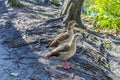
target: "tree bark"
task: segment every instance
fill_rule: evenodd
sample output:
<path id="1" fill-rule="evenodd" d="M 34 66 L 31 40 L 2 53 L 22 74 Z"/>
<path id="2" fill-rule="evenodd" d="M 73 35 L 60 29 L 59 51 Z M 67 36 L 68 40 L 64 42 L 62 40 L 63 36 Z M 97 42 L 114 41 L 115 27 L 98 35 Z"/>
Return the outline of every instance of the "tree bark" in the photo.
<path id="1" fill-rule="evenodd" d="M 60 16 L 65 16 L 64 21 L 64 22 L 68 23 L 69 21 L 74 20 L 78 23 L 81 28 L 85 28 L 86 27 L 82 24 L 81 17 L 81 11 L 84 0 L 65 0 L 63 7 L 61 11 Z"/>
<path id="2" fill-rule="evenodd" d="M 22 7 L 26 6 L 23 4 L 18 0 L 8 0 L 8 5 L 11 6 Z"/>

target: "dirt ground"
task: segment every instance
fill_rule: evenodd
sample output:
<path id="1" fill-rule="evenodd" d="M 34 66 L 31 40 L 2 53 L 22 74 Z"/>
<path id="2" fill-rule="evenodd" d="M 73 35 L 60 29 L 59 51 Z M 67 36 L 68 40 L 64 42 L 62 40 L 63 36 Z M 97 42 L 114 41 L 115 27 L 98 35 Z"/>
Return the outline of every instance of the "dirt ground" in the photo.
<path id="1" fill-rule="evenodd" d="M 0 75 L 1 79 L 0 80 L 120 80 L 120 36 L 116 36 L 100 34 L 88 29 L 87 32 L 86 32 L 82 30 L 76 29 L 75 32 L 83 31 L 83 38 L 82 42 L 78 44 L 77 51 L 75 55 L 67 61 L 70 63 L 71 67 L 70 69 L 65 69 L 63 66 L 63 61 L 58 58 L 52 58 L 50 59 L 46 58 L 46 57 L 53 48 L 46 48 L 47 44 L 58 34 L 65 31 L 67 27 L 63 27 L 59 25 L 64 25 L 61 21 L 61 20 L 54 21 L 49 23 L 47 22 L 49 19 L 56 18 L 60 10 L 60 7 L 58 7 L 51 5 L 46 5 L 41 1 L 38 6 L 38 4 L 34 4 L 23 0 L 25 5 L 29 6 L 30 7 L 19 8 L 15 8 L 7 7 L 6 5 L 6 1 L 4 0 L 0 0 Z M 99 51 L 100 45 L 100 40 L 104 40 L 108 42 L 112 45 L 112 48 L 103 50 L 104 52 Z M 88 21 L 84 19 L 83 21 L 86 26 L 88 26 L 88 28 L 92 26 L 91 22 Z"/>

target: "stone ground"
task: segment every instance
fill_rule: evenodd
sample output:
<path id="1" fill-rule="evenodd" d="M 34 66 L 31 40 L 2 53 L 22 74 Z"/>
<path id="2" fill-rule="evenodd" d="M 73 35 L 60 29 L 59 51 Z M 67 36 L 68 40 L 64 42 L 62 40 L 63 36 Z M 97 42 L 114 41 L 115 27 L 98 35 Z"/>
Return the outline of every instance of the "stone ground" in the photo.
<path id="1" fill-rule="evenodd" d="M 1 79 L 0 80 L 120 80 L 120 36 L 115 37 L 117 36 L 108 35 L 108 36 L 88 30 L 86 32 L 82 30 L 76 29 L 78 31 L 74 31 L 76 32 L 83 31 L 83 44 L 82 46 L 80 42 L 78 45 L 76 54 L 70 59 L 68 61 L 71 65 L 71 69 L 65 69 L 64 70 L 63 63 L 60 59 L 56 58 L 47 59 L 45 56 L 53 49 L 51 48 L 46 48 L 46 46 L 57 34 L 65 31 L 65 27 L 59 26 L 62 25 L 61 20 L 53 21 L 55 22 L 46 23 L 49 19 L 53 18 L 57 18 L 57 14 L 59 13 L 59 7 L 52 6 L 46 5 L 42 2 L 39 2 L 39 6 L 38 4 L 34 4 L 27 1 L 23 3 L 30 6 L 26 8 L 11 8 L 6 6 L 5 0 L 0 0 L 0 75 Z M 100 41 L 100 40 L 104 40 L 108 42 L 112 45 L 112 49 L 108 49 L 103 52 L 99 51 Z M 89 27 L 91 26 L 90 22 L 86 20 L 83 20 L 84 24 Z M 107 54 L 107 57 L 104 56 Z M 104 53 L 106 54 L 101 54 Z"/>

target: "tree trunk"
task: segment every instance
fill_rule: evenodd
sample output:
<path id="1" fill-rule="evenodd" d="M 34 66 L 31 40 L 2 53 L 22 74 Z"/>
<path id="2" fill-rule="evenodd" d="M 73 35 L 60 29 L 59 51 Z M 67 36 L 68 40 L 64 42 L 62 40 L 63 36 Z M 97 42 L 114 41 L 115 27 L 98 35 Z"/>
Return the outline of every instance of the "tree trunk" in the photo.
<path id="1" fill-rule="evenodd" d="M 81 28 L 85 28 L 86 27 L 82 24 L 81 17 L 81 11 L 84 0 L 65 0 L 63 7 L 61 11 L 60 16 L 65 16 L 64 21 L 64 22 L 68 23 L 69 21 L 74 20 L 78 23 Z"/>
<path id="2" fill-rule="evenodd" d="M 8 0 L 8 5 L 11 6 L 22 7 L 26 6 L 23 4 L 18 0 Z"/>

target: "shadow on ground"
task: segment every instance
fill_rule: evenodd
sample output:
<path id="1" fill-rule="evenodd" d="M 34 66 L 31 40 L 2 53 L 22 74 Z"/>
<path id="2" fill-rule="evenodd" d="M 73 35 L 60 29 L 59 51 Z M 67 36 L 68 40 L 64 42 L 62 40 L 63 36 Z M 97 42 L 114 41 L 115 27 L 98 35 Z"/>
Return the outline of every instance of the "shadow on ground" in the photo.
<path id="1" fill-rule="evenodd" d="M 96 52 L 87 50 L 81 54 L 80 54 L 82 50 L 83 46 L 79 46 L 77 49 L 77 53 L 75 54 L 76 55 L 67 61 L 71 64 L 71 68 L 68 70 L 69 69 L 64 69 L 63 65 L 63 61 L 57 58 L 49 59 L 46 58 L 46 56 L 52 48 L 46 48 L 46 46 L 57 34 L 65 31 L 65 27 L 57 26 L 57 27 L 53 25 L 59 25 L 59 21 L 58 20 L 58 24 L 54 24 L 55 22 L 45 25 L 40 24 L 46 19 L 48 19 L 48 16 L 43 18 L 43 14 L 45 13 L 45 17 L 47 13 L 48 15 L 50 11 L 54 13 L 57 12 L 51 8 L 47 6 L 42 6 L 42 8 L 41 9 L 43 8 L 47 9 L 45 10 L 40 15 L 38 11 L 40 5 L 35 11 L 36 6 L 29 8 L 18 8 L 20 9 L 14 8 L 7 8 L 3 0 L 0 6 L 2 6 L 0 14 L 0 29 L 0 45 L 1 43 L 0 50 L 0 72 L 1 80 L 51 80 L 99 80 L 112 80 L 107 73 L 110 73 L 109 70 L 99 63 L 98 61 L 93 54 L 95 53 L 96 55 Z M 91 44 L 90 40 L 92 41 L 91 39 L 87 38 L 89 40 L 85 41 L 94 47 L 96 47 L 95 43 Z M 102 35 L 100 35 L 96 33 L 98 35 L 94 35 L 101 38 L 102 38 Z M 88 32 L 91 34 L 96 34 L 93 32 Z M 39 14 L 39 16 L 35 15 Z"/>

